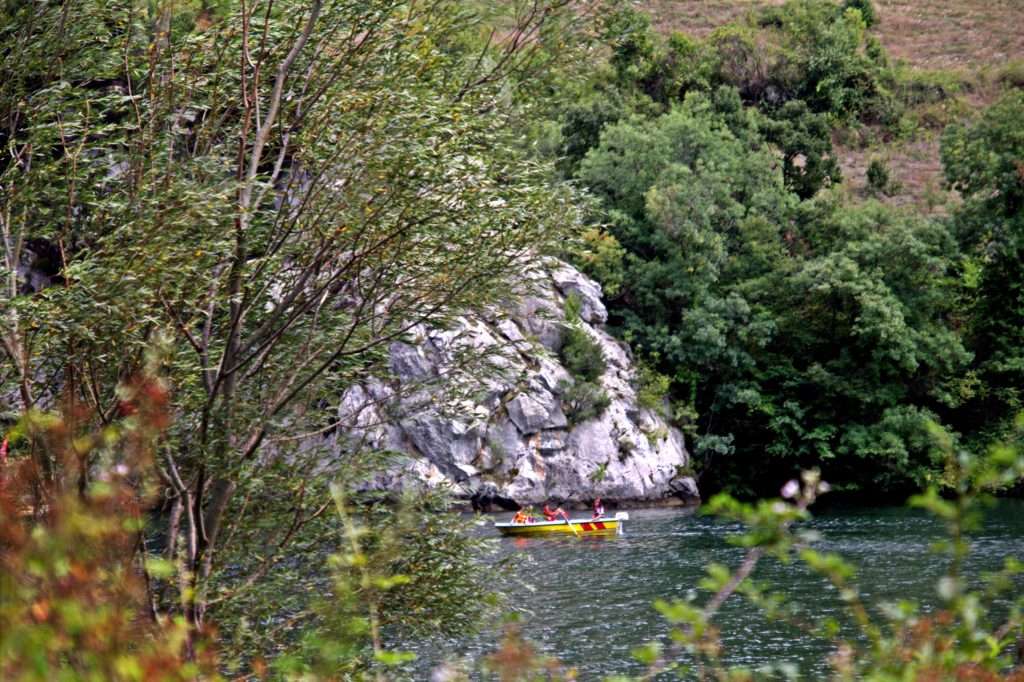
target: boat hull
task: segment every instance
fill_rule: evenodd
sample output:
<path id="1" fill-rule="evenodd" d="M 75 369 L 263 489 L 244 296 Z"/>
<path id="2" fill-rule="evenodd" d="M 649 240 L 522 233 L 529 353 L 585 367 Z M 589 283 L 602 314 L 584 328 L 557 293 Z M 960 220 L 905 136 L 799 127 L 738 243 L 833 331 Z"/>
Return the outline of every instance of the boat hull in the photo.
<path id="1" fill-rule="evenodd" d="M 620 531 L 620 520 L 603 518 L 592 520 L 572 520 L 568 523 L 564 520 L 549 522 L 539 522 L 522 524 L 508 523 L 495 523 L 495 527 L 504 535 L 511 536 L 542 536 L 552 534 L 591 535 L 614 535 Z"/>

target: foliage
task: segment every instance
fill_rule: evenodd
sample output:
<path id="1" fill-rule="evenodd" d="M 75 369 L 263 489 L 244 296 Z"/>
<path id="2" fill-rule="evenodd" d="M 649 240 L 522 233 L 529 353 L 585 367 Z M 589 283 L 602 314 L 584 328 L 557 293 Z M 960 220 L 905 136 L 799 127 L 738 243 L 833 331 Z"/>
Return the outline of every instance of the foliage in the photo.
<path id="1" fill-rule="evenodd" d="M 1024 88 L 1024 60 L 1013 60 L 1001 67 L 997 76 L 997 80 L 1005 86 L 1020 89 Z"/>
<path id="2" fill-rule="evenodd" d="M 790 0 L 783 5 L 762 8 L 753 24 L 732 24 L 716 29 L 702 42 L 676 33 L 665 42 L 656 37 L 645 14 L 625 7 L 613 13 L 606 22 L 605 37 L 611 47 L 615 82 L 626 94 L 632 89 L 662 106 L 683 100 L 688 93 L 699 91 L 708 92 L 724 84 L 737 88 L 744 101 L 776 108 L 792 100 L 805 102 L 814 113 L 823 114 L 834 120 L 875 119 L 891 108 L 892 75 L 881 47 L 865 31 L 877 19 L 870 0 L 848 0 L 841 7 L 829 0 Z M 889 112 L 881 123 L 894 123 L 899 113 Z"/>
<path id="3" fill-rule="evenodd" d="M 579 165 L 588 150 L 597 145 L 600 134 L 606 125 L 617 122 L 624 115 L 626 106 L 615 100 L 615 94 L 602 93 L 587 101 L 573 104 L 566 109 L 562 115 L 558 153 L 560 157 L 558 164 L 561 171 L 565 177 L 572 177 L 578 170 Z"/>
<path id="4" fill-rule="evenodd" d="M 167 680 L 218 679 L 212 648 L 206 639 L 193 637 L 183 617 L 161 618 L 151 608 L 151 578 L 173 570 L 165 561 L 146 555 L 142 534 L 147 510 L 153 499 L 151 447 L 167 423 L 167 391 L 160 381 L 148 377 L 122 386 L 120 417 L 98 432 L 84 426 L 87 409 L 72 401 L 58 414 L 35 412 L 26 414 L 10 433 L 19 451 L 26 445 L 46 453 L 64 474 L 58 480 L 42 475 L 33 458 L 21 454 L 0 462 L 0 674 L 5 680 Z M 82 464 L 95 457 L 102 461 L 92 481 L 83 478 Z"/>
<path id="5" fill-rule="evenodd" d="M 581 234 L 582 244 L 572 255 L 584 273 L 601 282 L 602 292 L 606 298 L 615 298 L 623 288 L 625 251 L 614 236 L 603 230 L 596 228 L 589 228 Z"/>
<path id="6" fill-rule="evenodd" d="M 611 327 L 670 379 L 673 403 L 686 412 L 696 452 L 706 454 L 704 487 L 743 485 L 752 459 L 764 449 L 781 460 L 775 467 L 825 466 L 830 477 L 847 485 L 917 486 L 937 473 L 919 438 L 925 421 L 940 416 L 979 443 L 999 434 L 1020 406 L 1020 314 L 1016 238 L 1020 199 L 1015 124 L 1021 120 L 1019 95 L 1011 93 L 973 127 L 953 126 L 944 138 L 943 158 L 950 184 L 968 198 L 956 213 L 955 228 L 869 206 L 860 208 L 839 204 L 821 191 L 841 181 L 830 139 L 834 125 L 879 124 L 901 130 L 916 123 L 902 112 L 913 107 L 922 125 L 944 127 L 949 112 L 930 124 L 923 106 L 947 107 L 965 83 L 957 74 L 917 72 L 892 64 L 865 28 L 876 17 L 873 3 L 797 0 L 759 10 L 754 21 L 721 27 L 703 40 L 655 37 L 646 18 L 624 11 L 609 22 L 616 54 L 614 88 L 598 73 L 593 92 L 609 92 L 633 111 L 602 119 L 598 141 L 578 165 L 578 178 L 603 202 L 609 234 L 625 252 L 606 266 L 587 248 L 590 272 L 616 292 L 609 305 Z M 869 193 L 888 196 L 900 189 L 881 160 L 868 166 Z M 848 479 L 858 447 L 872 465 Z M 777 181 L 775 154 L 782 154 L 783 184 Z M 908 355 L 894 348 L 903 343 L 916 349 Z M 884 360 L 902 354 L 907 359 L 893 365 Z"/>
<path id="7" fill-rule="evenodd" d="M 447 492 L 420 492 L 406 496 L 396 504 L 376 505 L 364 511 L 367 534 L 365 546 L 370 557 L 367 561 L 394 575 L 407 576 L 403 582 L 382 595 L 380 602 L 381 625 L 393 636 L 433 636 L 450 637 L 474 632 L 495 614 L 500 600 L 490 571 L 501 570 L 501 565 L 488 565 L 490 542 L 474 534 L 474 524 L 462 519 L 450 507 Z"/>
<path id="8" fill-rule="evenodd" d="M 602 388 L 596 383 L 578 380 L 571 383 L 565 383 L 560 386 L 561 398 L 569 423 L 573 425 L 582 423 L 588 420 L 599 417 L 610 404 L 610 399 Z"/>
<path id="9" fill-rule="evenodd" d="M 815 111 L 825 113 L 839 119 L 856 118 L 869 111 L 878 99 L 885 96 L 885 74 L 877 60 L 865 31 L 865 18 L 857 9 L 837 10 L 834 3 L 815 0 L 794 0 L 767 14 L 784 37 L 785 61 L 780 80 L 784 88 L 793 92 L 797 98 L 804 100 Z"/>
<path id="10" fill-rule="evenodd" d="M 1024 94 L 1015 90 L 993 105 L 973 126 L 952 125 L 943 137 L 942 156 L 948 182 L 964 199 L 955 216 L 956 233 L 964 252 L 963 272 L 970 345 L 975 355 L 975 367 L 982 386 L 964 413 L 964 422 L 980 430 L 983 439 L 1004 432 L 1012 417 L 1024 403 L 1021 387 L 1024 383 L 1024 241 Z"/>
<path id="11" fill-rule="evenodd" d="M 267 671 L 266 656 L 275 672 L 286 678 L 335 679 L 342 673 L 361 675 L 407 662 L 411 656 L 386 644 L 403 633 L 462 633 L 475 627 L 498 600 L 480 569 L 485 547 L 447 508 L 443 494 L 416 495 L 393 505 L 375 504 L 352 511 L 340 484 L 333 487 L 338 521 L 320 529 L 335 541 L 328 563 L 333 580 L 325 586 L 305 562 L 271 595 L 273 610 L 264 616 L 257 607 L 246 614 L 251 620 L 299 622 L 294 630 L 273 626 L 260 638 L 246 640 L 245 632 L 222 633 L 217 641 L 230 647 L 221 658 L 212 645 L 212 629 L 199 638 L 182 616 L 159 616 L 159 580 L 173 577 L 174 566 L 146 543 L 147 522 L 159 508 L 152 450 L 169 424 L 167 387 L 157 379 L 144 378 L 121 386 L 120 418 L 96 433 L 83 429 L 87 408 L 70 403 L 63 414 L 29 413 L 9 434 L 19 453 L 28 445 L 47 453 L 65 475 L 54 481 L 41 476 L 33 458 L 21 454 L 0 465 L 0 564 L 4 569 L 0 579 L 0 669 L 7 680 L 87 679 L 136 680 L 220 679 L 215 669 Z M 308 602 L 306 612 L 287 610 L 294 592 L 329 592 Z M 89 482 L 82 477 L 81 463 L 92 456 L 101 461 Z M 262 584 L 273 590 L 274 580 Z"/>
<path id="12" fill-rule="evenodd" d="M 630 284 L 621 296 L 625 314 L 672 325 L 678 314 L 730 265 L 730 250 L 740 246 L 744 229 L 755 229 L 759 217 L 784 215 L 788 204 L 770 152 L 757 137 L 757 123 L 752 113 L 742 109 L 734 92 L 723 88 L 713 98 L 690 94 L 682 106 L 653 121 L 634 120 L 609 127 L 602 136 L 602 144 L 585 158 L 580 174 L 590 189 L 603 198 L 612 211 L 612 233 L 628 252 L 625 280 Z M 644 349 L 650 348 L 648 338 L 635 338 Z"/>
<path id="13" fill-rule="evenodd" d="M 560 383 L 559 390 L 568 421 L 572 424 L 577 424 L 600 416 L 610 404 L 610 400 L 600 384 L 600 379 L 607 370 L 607 364 L 600 343 L 592 337 L 580 320 L 581 301 L 571 293 L 566 300 L 562 345 L 559 351 L 560 360 L 572 378 Z"/>
<path id="14" fill-rule="evenodd" d="M 740 106 L 735 92 L 724 88 L 710 97 L 690 94 L 681 106 L 652 121 L 637 118 L 608 127 L 581 166 L 581 178 L 603 200 L 611 219 L 611 231 L 626 251 L 623 289 L 610 308 L 610 323 L 672 381 L 673 398 L 698 410 L 697 452 L 716 463 L 704 484 L 737 486 L 751 480 L 751 470 L 824 465 L 830 477 L 847 485 L 881 484 L 890 488 L 920 484 L 933 465 L 910 424 L 958 403 L 951 386 L 970 358 L 960 337 L 943 322 L 953 311 L 952 276 L 956 247 L 946 224 L 913 218 L 879 206 L 847 207 L 825 198 L 801 205 L 786 187 L 767 141 L 762 117 Z M 864 459 L 850 460 L 857 448 L 869 442 Z M 905 413 L 890 412 L 905 405 L 913 409 Z"/>
<path id="15" fill-rule="evenodd" d="M 665 411 L 665 404 L 669 394 L 671 378 L 644 364 L 641 364 L 638 373 L 637 403 L 644 408 L 660 412 Z"/>
<path id="16" fill-rule="evenodd" d="M 536 100 L 518 86 L 547 68 L 554 56 L 576 54 L 557 45 L 582 29 L 564 1 L 494 4 L 489 40 L 483 15 L 449 2 L 406 5 L 392 0 L 228 3 L 79 2 L 5 5 L 0 36 L 0 112 L 4 120 L 0 220 L 4 240 L 0 393 L 19 396 L 18 412 L 54 405 L 61 389 L 90 407 L 90 422 L 100 429 L 116 416 L 118 383 L 138 368 L 146 348 L 159 336 L 171 347 L 162 367 L 176 418 L 160 440 L 157 469 L 169 509 L 155 518 L 173 573 L 156 579 L 154 607 L 161 617 L 185 616 L 195 635 L 219 608 L 225 628 L 260 585 L 321 550 L 310 538 L 322 520 L 329 480 L 363 466 L 359 448 L 321 446 L 316 437 L 337 427 L 337 396 L 355 383 L 387 375 L 387 348 L 419 324 L 444 326 L 452 317 L 496 299 L 509 282 L 577 226 L 571 191 L 551 186 L 552 169 L 527 157 L 518 128 Z M 51 276 L 44 283 L 21 267 L 24 262 Z M 57 463 L 40 460 L 45 476 L 59 476 Z"/>
<path id="17" fill-rule="evenodd" d="M 586 331 L 578 324 L 571 324 L 566 326 L 564 334 L 563 344 L 559 352 L 563 365 L 575 379 L 581 382 L 595 383 L 606 372 L 606 363 L 600 344 Z"/>
<path id="18" fill-rule="evenodd" d="M 873 27 L 878 22 L 877 11 L 874 6 L 873 0 L 844 0 L 843 5 L 844 10 L 854 9 L 858 11 L 867 28 Z"/>
<path id="19" fill-rule="evenodd" d="M 886 163 L 881 159 L 875 158 L 870 162 L 866 172 L 867 188 L 869 192 L 878 195 L 890 196 L 899 191 L 898 183 L 891 177 L 889 169 Z"/>
<path id="20" fill-rule="evenodd" d="M 579 381 L 592 383 L 598 381 L 608 368 L 600 343 L 590 335 L 580 321 L 580 299 L 574 294 L 570 294 L 566 301 L 565 310 L 566 323 L 563 328 L 564 334 L 562 344 L 559 353 L 562 363 L 573 378 Z"/>
<path id="21" fill-rule="evenodd" d="M 571 169 L 603 203 L 608 234 L 624 252 L 599 260 L 593 239 L 583 247 L 588 270 L 615 293 L 609 307 L 611 327 L 670 381 L 670 395 L 704 463 L 705 489 L 725 485 L 738 489 L 753 478 L 750 467 L 790 474 L 800 466 L 825 465 L 830 476 L 854 488 L 870 482 L 892 488 L 917 485 L 935 468 L 918 438 L 923 420 L 958 409 L 968 353 L 953 321 L 958 303 L 953 279 L 959 256 L 946 228 L 872 207 L 855 210 L 822 193 L 842 180 L 831 142 L 833 126 L 844 123 L 898 125 L 904 108 L 936 90 L 946 99 L 960 86 L 926 74 L 912 77 L 893 66 L 865 26 L 876 18 L 872 3 L 796 0 L 760 10 L 753 21 L 720 27 L 703 40 L 655 37 L 646 16 L 625 8 L 606 21 L 614 78 L 596 71 L 590 96 L 598 108 L 614 101 L 614 114 L 595 116 L 573 148 Z M 882 194 L 896 191 L 875 165 L 871 175 Z M 916 349 L 895 365 L 887 361 L 904 342 Z M 567 108 L 563 132 L 572 135 L 579 119 Z M 845 458 L 861 445 L 865 453 L 856 466 Z M 914 242 L 909 259 L 889 257 Z M 927 334 L 938 334 L 946 345 L 927 343 Z M 845 237 L 838 225 L 862 225 Z"/>
<path id="22" fill-rule="evenodd" d="M 379 503 L 353 510 L 342 487 L 334 485 L 332 492 L 340 525 L 341 548 L 327 560 L 332 574 L 330 597 L 320 599 L 314 607 L 320 616 L 305 630 L 298 646 L 272 662 L 276 671 L 290 678 L 336 679 L 340 675 L 361 677 L 380 676 L 415 659 L 415 654 L 397 649 L 389 643 L 410 635 L 447 637 L 472 631 L 497 603 L 481 569 L 481 542 L 470 535 L 467 526 L 448 512 L 444 498 L 435 494 L 405 497 L 395 505 Z"/>
<path id="23" fill-rule="evenodd" d="M 602 39 L 610 46 L 612 52 L 609 61 L 620 83 L 629 84 L 638 82 L 644 76 L 648 62 L 654 53 L 657 42 L 652 33 L 649 18 L 646 14 L 626 6 L 610 14 L 604 23 Z"/>
<path id="24" fill-rule="evenodd" d="M 811 199 L 821 188 L 839 184 L 842 179 L 837 160 L 832 154 L 831 129 L 824 115 L 811 112 L 804 101 L 791 99 L 770 115 L 764 125 L 764 136 L 767 141 L 777 146 L 783 153 L 783 171 L 787 188 L 802 199 Z"/>
<path id="25" fill-rule="evenodd" d="M 932 425 L 932 440 L 946 462 L 956 498 L 944 500 L 935 484 L 909 502 L 944 521 L 950 538 L 933 549 L 949 568 L 936 585 L 942 608 L 932 613 L 909 601 L 887 605 L 867 604 L 856 582 L 856 569 L 839 555 L 814 548 L 819 537 L 798 525 L 809 517 L 808 507 L 829 488 L 817 471 L 804 472 L 801 481 L 791 480 L 782 489 L 782 498 L 744 504 L 725 494 L 713 498 L 704 510 L 745 526 L 747 530 L 732 537 L 730 542 L 746 550 L 743 559 L 734 570 L 722 565 L 709 565 L 701 589 L 710 595 L 702 605 L 695 598 L 657 602 L 656 607 L 674 628 L 668 648 L 656 642 L 637 650 L 634 655 L 649 668 L 642 680 L 672 671 L 697 679 L 761 679 L 763 675 L 723 665 L 724 649 L 713 619 L 724 603 L 734 597 L 744 599 L 771 620 L 784 620 L 806 636 L 832 642 L 834 653 L 827 660 L 834 680 L 1019 679 L 1020 672 L 1011 672 L 1017 643 L 1024 634 L 1024 604 L 1016 585 L 1024 574 L 1024 566 L 1016 558 L 1007 558 L 1002 571 L 991 575 L 969 577 L 963 574 L 963 562 L 970 550 L 970 534 L 979 530 L 984 509 L 992 503 L 991 492 L 1024 477 L 1024 456 L 1012 448 L 996 445 L 983 458 L 956 451 L 947 433 Z M 757 565 L 766 560 L 799 561 L 831 583 L 843 601 L 845 619 L 813 619 L 814 609 L 803 608 L 755 577 Z"/>

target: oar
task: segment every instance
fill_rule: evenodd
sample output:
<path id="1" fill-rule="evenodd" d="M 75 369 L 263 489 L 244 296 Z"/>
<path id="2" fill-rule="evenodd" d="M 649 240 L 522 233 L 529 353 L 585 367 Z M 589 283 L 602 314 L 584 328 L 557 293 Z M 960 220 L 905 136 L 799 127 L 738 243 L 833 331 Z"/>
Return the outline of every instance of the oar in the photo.
<path id="1" fill-rule="evenodd" d="M 576 536 L 579 537 L 579 532 L 575 529 L 574 525 L 570 521 L 568 516 L 563 510 L 563 517 L 565 521 Z"/>

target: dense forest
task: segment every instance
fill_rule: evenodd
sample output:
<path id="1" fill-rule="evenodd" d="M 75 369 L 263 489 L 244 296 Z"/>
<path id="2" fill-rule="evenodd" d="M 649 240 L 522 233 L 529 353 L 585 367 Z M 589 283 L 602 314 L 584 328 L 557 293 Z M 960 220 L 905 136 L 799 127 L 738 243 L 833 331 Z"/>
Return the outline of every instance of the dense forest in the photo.
<path id="1" fill-rule="evenodd" d="M 917 489 L 942 473 L 942 462 L 932 460 L 928 423 L 940 422 L 973 450 L 1008 434 L 1020 406 L 1022 297 L 1020 292 L 1021 122 L 1024 98 L 1012 87 L 976 119 L 952 120 L 940 137 L 946 181 L 960 198 L 937 216 L 885 204 L 893 181 L 882 159 L 868 167 L 865 197 L 844 194 L 833 138 L 864 130 L 892 138 L 928 133 L 917 129 L 920 107 L 957 100 L 956 80 L 893 63 L 867 29 L 874 17 L 868 3 L 790 2 L 695 40 L 680 34 L 661 40 L 640 12 L 624 12 L 611 22 L 609 65 L 564 113 L 558 143 L 560 168 L 599 199 L 606 229 L 590 233 L 582 258 L 611 299 L 612 323 L 649 364 L 672 400 L 675 419 L 689 425 L 706 486 L 765 494 L 753 481 L 775 483 L 780 473 L 818 465 L 839 485 L 876 494 Z"/>
<path id="2" fill-rule="evenodd" d="M 761 557 L 800 558 L 845 594 L 861 637 L 843 641 L 836 679 L 938 679 L 955 673 L 1007 675 L 1021 630 L 1021 604 L 993 623 L 984 601 L 1013 591 L 1022 566 L 1012 559 L 982 594 L 959 574 L 969 533 L 991 494 L 1020 495 L 1024 464 L 1024 94 L 1020 60 L 985 75 L 917 68 L 891 56 L 876 32 L 884 18 L 870 0 L 794 0 L 757 7 L 701 34 L 659 30 L 663 18 L 619 0 L 448 1 L 342 0 L 8 2 L 0 7 L 0 220 L 4 253 L 0 302 L 0 674 L 11 679 L 401 678 L 409 656 L 393 643 L 418 634 L 472 630 L 502 597 L 481 569 L 486 544 L 444 513 L 450 502 L 441 491 L 397 497 L 370 492 L 362 483 L 386 466 L 393 453 L 308 447 L 307 436 L 338 428 L 341 389 L 388 375 L 388 347 L 422 325 L 442 328 L 461 314 L 495 305 L 547 256 L 570 261 L 602 285 L 612 333 L 630 346 L 638 364 L 642 402 L 685 433 L 702 493 L 716 496 L 709 509 L 752 529 L 737 541 L 748 551 L 738 570 L 710 567 L 705 605 L 660 604 L 679 650 L 697 659 L 700 678 L 751 679 L 719 668 L 713 616 L 737 591 L 772 617 L 787 617 L 784 603 L 749 577 Z M 948 609 L 921 634 L 905 612 L 876 627 L 850 584 L 852 571 L 839 557 L 810 550 L 798 527 L 811 503 L 829 489 L 863 500 L 914 499 L 950 526 Z M 943 186 L 906 203 L 885 149 L 921 139 L 936 143 Z M 598 349 L 570 325 L 562 359 L 577 377 L 574 419 L 590 419 L 608 404 L 593 380 L 605 367 Z M 513 627 L 497 655 L 479 663 L 501 679 L 572 679 L 553 661 L 541 660 Z M 651 678 L 673 669 L 662 647 L 635 652 Z M 851 178 L 846 153 L 872 156 L 861 178 Z M 820 624 L 826 638 L 840 639 L 838 626 Z"/>

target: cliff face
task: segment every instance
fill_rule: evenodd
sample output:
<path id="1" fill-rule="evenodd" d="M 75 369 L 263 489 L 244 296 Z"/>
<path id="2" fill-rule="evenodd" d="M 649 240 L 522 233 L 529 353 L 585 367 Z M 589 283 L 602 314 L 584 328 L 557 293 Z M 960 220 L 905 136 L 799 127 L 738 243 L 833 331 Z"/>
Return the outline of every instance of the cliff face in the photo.
<path id="1" fill-rule="evenodd" d="M 395 490 L 410 485 L 452 485 L 457 495 L 484 509 L 556 500 L 561 504 L 583 506 L 597 495 L 619 505 L 696 503 L 699 499 L 693 479 L 683 474 L 690 460 L 681 433 L 668 425 L 658 413 L 638 405 L 635 370 L 628 349 L 601 329 L 607 318 L 599 285 L 565 263 L 551 261 L 531 277 L 530 291 L 511 296 L 506 306 L 487 317 L 460 318 L 451 330 L 415 329 L 410 343 L 394 343 L 390 349 L 391 381 L 353 387 L 342 396 L 339 418 L 345 429 L 330 436 L 331 449 L 349 449 L 356 444 L 408 454 L 406 462 L 376 480 L 377 486 Z M 595 417 L 579 412 L 572 396 L 575 380 L 558 359 L 566 335 L 565 306 L 570 295 L 579 301 L 579 328 L 595 341 L 604 357 L 605 371 L 595 382 L 607 397 L 607 406 Z"/>

